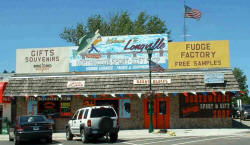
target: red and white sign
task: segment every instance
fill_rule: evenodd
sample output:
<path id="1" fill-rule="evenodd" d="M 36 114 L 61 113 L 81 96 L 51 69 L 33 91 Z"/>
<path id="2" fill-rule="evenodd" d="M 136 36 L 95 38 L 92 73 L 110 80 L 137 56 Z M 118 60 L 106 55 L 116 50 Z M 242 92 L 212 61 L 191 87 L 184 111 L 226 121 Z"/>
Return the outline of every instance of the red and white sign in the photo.
<path id="1" fill-rule="evenodd" d="M 67 86 L 67 88 L 81 88 L 85 86 L 85 81 L 68 81 Z"/>
<path id="2" fill-rule="evenodd" d="M 166 84 L 171 83 L 171 79 L 152 79 L 151 82 L 153 84 Z M 138 80 L 133 80 L 133 84 L 149 84 L 149 79 L 136 79 Z"/>

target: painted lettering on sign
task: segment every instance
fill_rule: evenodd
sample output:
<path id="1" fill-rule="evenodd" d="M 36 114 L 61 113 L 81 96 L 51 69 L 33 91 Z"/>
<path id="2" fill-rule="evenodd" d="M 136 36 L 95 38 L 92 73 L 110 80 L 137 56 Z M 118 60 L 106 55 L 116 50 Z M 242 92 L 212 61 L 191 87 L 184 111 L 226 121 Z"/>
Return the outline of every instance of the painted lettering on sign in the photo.
<path id="1" fill-rule="evenodd" d="M 151 82 L 153 84 L 166 84 L 171 83 L 171 79 L 152 79 Z M 147 79 L 140 79 L 136 80 L 133 80 L 133 84 L 149 84 L 149 80 Z"/>
<path id="2" fill-rule="evenodd" d="M 212 117 L 219 118 L 223 118 L 230 117 L 231 113 L 230 96 L 229 94 L 224 95 L 220 94 L 215 95 L 215 96 L 211 94 L 205 95 L 200 94 L 196 95 L 192 95 L 188 94 L 190 95 L 181 95 L 180 98 L 180 118 L 214 118 Z"/>
<path id="3" fill-rule="evenodd" d="M 169 43 L 169 69 L 181 69 L 200 68 L 213 68 L 226 67 L 230 67 L 229 64 L 229 50 L 228 41 L 196 41 L 192 42 L 175 42 Z"/>
<path id="4" fill-rule="evenodd" d="M 85 81 L 68 81 L 67 86 L 67 88 L 80 88 L 85 86 Z"/>
<path id="5" fill-rule="evenodd" d="M 144 48 L 146 50 L 147 48 L 152 47 L 154 49 L 163 49 L 165 47 L 164 38 L 158 38 L 154 43 L 144 44 L 130 44 L 132 41 L 132 39 L 129 40 L 126 45 L 125 44 L 124 50 L 139 50 L 139 52 L 142 52 Z"/>

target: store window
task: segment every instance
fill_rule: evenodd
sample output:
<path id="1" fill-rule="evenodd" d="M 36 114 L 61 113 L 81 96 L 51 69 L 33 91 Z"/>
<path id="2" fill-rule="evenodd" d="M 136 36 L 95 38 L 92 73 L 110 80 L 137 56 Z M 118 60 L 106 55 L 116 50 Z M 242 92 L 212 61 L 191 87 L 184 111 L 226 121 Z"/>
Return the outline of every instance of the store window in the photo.
<path id="1" fill-rule="evenodd" d="M 159 113 L 163 115 L 167 114 L 166 113 L 166 101 L 160 101 L 159 104 Z"/>
<path id="2" fill-rule="evenodd" d="M 52 116 L 53 118 L 55 117 L 59 117 L 60 111 L 60 102 L 58 101 L 40 101 L 39 104 L 39 109 L 38 113 L 41 114 L 43 114 L 47 116 Z"/>
<path id="3" fill-rule="evenodd" d="M 147 114 L 150 114 L 150 102 L 147 102 Z M 152 100 L 152 115 L 154 112 L 154 102 Z"/>
<path id="4" fill-rule="evenodd" d="M 64 102 L 60 102 L 60 116 L 71 116 L 72 115 L 71 112 L 71 102 L 69 101 L 62 101 Z"/>
<path id="5" fill-rule="evenodd" d="M 62 117 L 70 117 L 72 115 L 71 108 L 71 97 L 69 96 L 62 96 L 61 98 L 57 97 L 38 97 L 34 99 L 38 101 L 38 114 L 43 114 L 49 116 L 53 117 L 51 118 Z"/>

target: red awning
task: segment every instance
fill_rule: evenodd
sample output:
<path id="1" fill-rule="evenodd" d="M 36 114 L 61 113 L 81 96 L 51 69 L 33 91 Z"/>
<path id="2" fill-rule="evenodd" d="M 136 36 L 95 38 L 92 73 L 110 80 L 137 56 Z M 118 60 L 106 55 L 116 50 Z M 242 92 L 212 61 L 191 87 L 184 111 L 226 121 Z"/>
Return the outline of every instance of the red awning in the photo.
<path id="1" fill-rule="evenodd" d="M 6 86 L 7 82 L 0 82 L 0 103 L 3 103 L 3 93 Z"/>

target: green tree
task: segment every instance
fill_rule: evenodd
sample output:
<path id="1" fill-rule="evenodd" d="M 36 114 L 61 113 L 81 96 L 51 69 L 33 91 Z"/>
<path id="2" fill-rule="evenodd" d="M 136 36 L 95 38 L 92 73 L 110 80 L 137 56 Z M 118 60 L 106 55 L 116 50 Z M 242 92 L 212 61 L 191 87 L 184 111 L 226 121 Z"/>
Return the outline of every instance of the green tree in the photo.
<path id="1" fill-rule="evenodd" d="M 78 42 L 80 38 L 88 33 L 93 32 L 94 32 L 98 29 L 99 29 L 99 33 L 103 36 L 127 35 L 138 34 L 150 34 L 165 33 L 170 34 L 170 32 L 167 28 L 164 21 L 162 20 L 157 16 L 152 16 L 148 15 L 144 12 L 141 12 L 138 16 L 134 21 L 132 21 L 127 11 L 123 12 L 112 15 L 107 19 L 106 20 L 100 15 L 96 15 L 92 17 L 89 17 L 87 22 L 86 24 L 78 23 L 74 26 L 70 27 L 66 27 L 62 33 L 61 32 L 59 36 L 66 41 L 75 44 L 73 45 L 78 45 L 79 42 Z"/>
<path id="2" fill-rule="evenodd" d="M 3 73 L 6 74 L 9 72 L 6 70 L 4 70 Z"/>
<path id="3" fill-rule="evenodd" d="M 243 104 L 250 104 L 250 98 L 248 96 L 248 91 L 247 78 L 246 76 L 240 68 L 234 68 L 233 71 L 233 73 L 239 85 L 240 91 L 243 91 L 244 93 L 245 94 L 241 94 L 239 98 L 242 100 Z M 238 99 L 237 97 L 236 99 Z"/>

